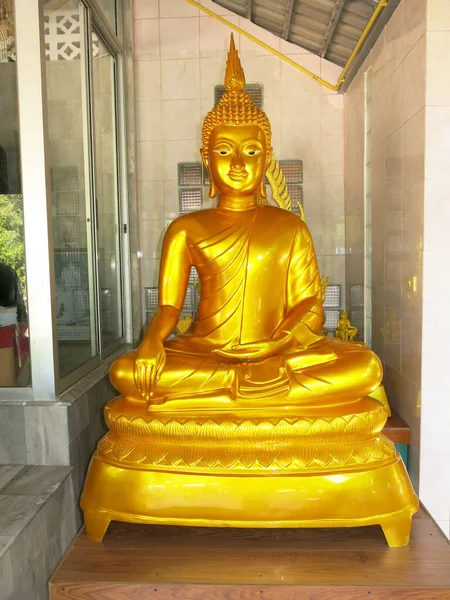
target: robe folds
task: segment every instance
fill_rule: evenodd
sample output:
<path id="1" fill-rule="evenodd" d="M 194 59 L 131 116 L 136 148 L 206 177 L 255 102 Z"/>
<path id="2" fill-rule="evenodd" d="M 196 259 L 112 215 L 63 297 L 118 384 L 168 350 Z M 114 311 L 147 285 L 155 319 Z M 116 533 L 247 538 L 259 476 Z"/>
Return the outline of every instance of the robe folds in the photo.
<path id="1" fill-rule="evenodd" d="M 163 246 L 159 282 L 159 305 L 182 309 L 192 266 L 197 270 L 200 283 L 200 297 L 196 317 L 189 331 L 165 342 L 167 361 L 163 372 L 156 386 L 152 402 L 173 407 L 188 400 L 191 406 L 228 406 L 262 407 L 272 405 L 296 405 L 321 406 L 357 400 L 373 391 L 380 385 L 382 373 L 379 359 L 362 345 L 346 343 L 322 336 L 323 317 L 321 282 L 311 235 L 306 225 L 298 216 L 278 208 L 266 205 L 245 211 L 233 211 L 216 208 L 183 215 L 171 223 L 166 233 Z M 292 335 L 292 344 L 284 354 L 257 361 L 226 359 L 214 353 L 215 349 L 232 349 L 234 345 L 269 340 L 282 332 Z M 125 396 L 141 398 L 130 378 L 135 353 L 128 353 L 114 363 L 111 373 L 113 383 Z"/>

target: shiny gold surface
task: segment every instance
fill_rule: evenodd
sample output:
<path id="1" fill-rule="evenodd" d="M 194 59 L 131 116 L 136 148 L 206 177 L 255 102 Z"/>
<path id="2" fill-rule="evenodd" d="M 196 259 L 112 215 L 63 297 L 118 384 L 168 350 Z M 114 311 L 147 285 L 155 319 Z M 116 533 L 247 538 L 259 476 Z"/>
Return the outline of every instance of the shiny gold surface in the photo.
<path id="1" fill-rule="evenodd" d="M 407 544 L 411 517 L 418 505 L 404 468 L 392 444 L 381 433 L 387 415 L 380 360 L 366 347 L 323 336 L 323 305 L 324 281 L 320 279 L 311 234 L 302 218 L 265 202 L 264 173 L 275 188 L 274 198 L 284 209 L 291 205 L 272 154 L 269 120 L 244 92 L 245 77 L 232 40 L 225 79 L 227 91 L 204 121 L 202 157 L 211 181 L 210 197 L 219 196 L 218 208 L 183 215 L 171 223 L 164 240 L 159 280 L 159 307 L 138 350 L 121 356 L 111 368 L 111 381 L 123 396 L 107 404 L 105 413 L 110 432 L 100 443 L 90 468 L 82 500 L 89 536 L 101 540 L 110 519 L 140 522 L 243 526 L 345 526 L 378 523 L 389 528 L 388 541 L 391 545 Z M 179 320 L 192 266 L 199 272 L 200 298 L 197 316 L 187 331 L 169 339 Z"/>
<path id="2" fill-rule="evenodd" d="M 150 413 L 144 409 L 140 411 L 130 410 L 125 399 L 119 398 L 109 403 L 105 411 L 105 418 L 110 431 L 99 444 L 98 455 L 119 466 L 147 465 L 154 470 L 170 467 L 178 472 L 226 473 L 230 470 L 236 473 L 263 473 L 269 470 L 273 474 L 330 472 L 339 472 L 343 468 L 392 462 L 394 455 L 392 442 L 380 434 L 386 420 L 386 409 L 374 398 L 365 398 L 352 406 L 351 412 L 332 411 L 326 416 L 319 414 L 303 416 L 297 410 L 290 413 L 274 411 L 267 417 L 267 411 L 249 411 L 245 414 L 203 415 L 189 418 L 177 412 Z"/>
<path id="3" fill-rule="evenodd" d="M 338 321 L 335 336 L 343 341 L 352 342 L 358 333 L 358 329 L 352 325 L 348 317 L 348 312 L 344 310 L 340 312 L 340 317 Z"/>

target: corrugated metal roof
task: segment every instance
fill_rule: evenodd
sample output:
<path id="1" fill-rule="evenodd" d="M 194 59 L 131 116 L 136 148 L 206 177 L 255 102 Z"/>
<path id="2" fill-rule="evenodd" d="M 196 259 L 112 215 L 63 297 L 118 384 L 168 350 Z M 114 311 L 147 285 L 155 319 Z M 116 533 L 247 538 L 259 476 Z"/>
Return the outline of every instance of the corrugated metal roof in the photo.
<path id="1" fill-rule="evenodd" d="M 256 24 L 284 39 L 341 66 L 345 65 L 378 4 L 378 0 L 212 0 L 217 4 L 249 19 Z"/>

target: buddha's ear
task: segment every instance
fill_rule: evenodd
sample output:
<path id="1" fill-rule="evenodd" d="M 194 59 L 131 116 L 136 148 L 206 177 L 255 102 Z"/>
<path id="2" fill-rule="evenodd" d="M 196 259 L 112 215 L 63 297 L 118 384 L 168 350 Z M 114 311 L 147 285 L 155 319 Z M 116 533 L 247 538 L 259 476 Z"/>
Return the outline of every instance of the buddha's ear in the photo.
<path id="1" fill-rule="evenodd" d="M 259 194 L 261 198 L 266 199 L 267 199 L 267 195 L 265 182 L 264 177 L 263 178 L 260 185 Z"/>
<path id="2" fill-rule="evenodd" d="M 213 180 L 212 175 L 209 169 L 209 163 L 207 153 L 204 148 L 201 148 L 200 151 L 205 168 L 208 171 L 209 175 L 210 182 L 209 197 L 213 199 L 216 198 L 217 194 L 217 190 Z"/>
<path id="3" fill-rule="evenodd" d="M 202 159 L 203 162 L 206 170 L 209 170 L 208 158 L 207 153 L 204 148 L 201 148 L 200 151 Z"/>

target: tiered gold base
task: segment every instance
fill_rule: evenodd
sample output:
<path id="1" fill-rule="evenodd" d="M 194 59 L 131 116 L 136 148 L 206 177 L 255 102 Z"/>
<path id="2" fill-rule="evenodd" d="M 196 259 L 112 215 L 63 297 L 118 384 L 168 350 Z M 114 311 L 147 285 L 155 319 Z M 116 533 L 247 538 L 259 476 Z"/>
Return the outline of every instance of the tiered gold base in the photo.
<path id="1" fill-rule="evenodd" d="M 234 476 L 193 475 L 160 471 L 140 471 L 124 469 L 107 463 L 98 457 L 93 457 L 82 501 L 88 536 L 101 542 L 111 520 L 130 522 L 192 526 L 285 528 L 294 527 L 351 527 L 380 524 L 390 547 L 408 545 L 412 516 L 418 509 L 418 499 L 410 491 L 410 481 L 399 456 L 391 465 L 374 470 L 330 475 L 300 476 L 258 476 L 246 478 Z"/>
<path id="2" fill-rule="evenodd" d="M 101 442 L 91 462 L 82 501 L 88 535 L 93 539 L 101 541 L 111 520 L 142 523 L 223 527 L 349 527 L 381 524 L 389 546 L 402 546 L 408 544 L 412 517 L 419 505 L 402 461 L 392 444 L 380 433 L 387 413 L 375 399 L 367 398 L 352 405 L 347 414 L 322 416 L 302 416 L 292 413 L 265 419 L 243 415 L 204 416 L 184 415 L 156 415 L 143 410 L 138 414 L 122 399 L 113 400 L 104 412 L 111 431 Z"/>

